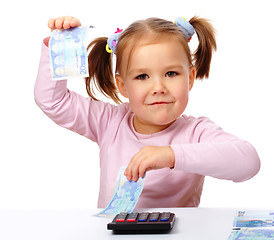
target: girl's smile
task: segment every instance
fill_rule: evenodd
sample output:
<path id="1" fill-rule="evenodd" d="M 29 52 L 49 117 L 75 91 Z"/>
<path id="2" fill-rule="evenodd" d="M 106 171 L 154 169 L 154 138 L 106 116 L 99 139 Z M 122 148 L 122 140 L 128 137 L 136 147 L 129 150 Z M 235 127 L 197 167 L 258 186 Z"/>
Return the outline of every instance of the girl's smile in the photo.
<path id="1" fill-rule="evenodd" d="M 168 102 L 164 101 L 166 102 L 160 101 L 158 102 L 154 102 L 147 105 L 152 106 L 163 106 L 174 103 L 172 102 Z"/>

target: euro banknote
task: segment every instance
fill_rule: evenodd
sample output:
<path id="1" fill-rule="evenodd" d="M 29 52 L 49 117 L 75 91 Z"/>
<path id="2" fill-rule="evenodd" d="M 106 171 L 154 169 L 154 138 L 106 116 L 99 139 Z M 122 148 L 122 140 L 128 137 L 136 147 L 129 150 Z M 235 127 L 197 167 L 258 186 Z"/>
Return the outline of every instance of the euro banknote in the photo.
<path id="1" fill-rule="evenodd" d="M 124 176 L 124 172 L 127 166 L 122 166 L 117 176 L 116 182 L 115 189 L 113 196 L 107 207 L 97 214 L 94 216 L 105 217 L 113 217 L 117 214 L 121 212 L 125 212 L 129 213 L 133 211 L 138 201 L 140 195 L 143 189 L 145 178 L 145 177 L 137 179 L 139 180 L 137 181 L 128 181 L 125 175 Z"/>
<path id="2" fill-rule="evenodd" d="M 88 63 L 86 43 L 85 44 L 88 28 L 90 27 L 84 26 L 80 27 L 72 28 L 65 30 L 54 30 L 51 37 L 49 42 L 50 62 L 51 72 L 51 76 L 53 80 L 60 80 L 69 78 L 74 77 L 88 77 Z"/>

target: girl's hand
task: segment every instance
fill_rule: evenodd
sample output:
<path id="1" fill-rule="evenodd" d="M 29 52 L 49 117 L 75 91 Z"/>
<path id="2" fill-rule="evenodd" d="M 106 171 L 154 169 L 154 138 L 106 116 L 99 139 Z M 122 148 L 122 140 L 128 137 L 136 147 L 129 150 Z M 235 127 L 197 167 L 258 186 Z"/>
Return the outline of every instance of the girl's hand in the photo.
<path id="1" fill-rule="evenodd" d="M 81 26 L 81 24 L 79 20 L 78 19 L 71 16 L 62 16 L 64 17 L 53 18 L 49 19 L 48 24 L 48 26 L 51 30 L 52 31 L 56 29 L 69 29 L 69 28 Z"/>
<path id="2" fill-rule="evenodd" d="M 138 152 L 134 155 L 127 167 L 124 173 L 128 180 L 130 180 L 137 181 L 139 177 L 143 177 L 146 171 L 157 169 L 165 168 L 166 167 L 173 168 L 175 163 L 175 158 L 173 150 L 168 146 L 145 146 Z"/>

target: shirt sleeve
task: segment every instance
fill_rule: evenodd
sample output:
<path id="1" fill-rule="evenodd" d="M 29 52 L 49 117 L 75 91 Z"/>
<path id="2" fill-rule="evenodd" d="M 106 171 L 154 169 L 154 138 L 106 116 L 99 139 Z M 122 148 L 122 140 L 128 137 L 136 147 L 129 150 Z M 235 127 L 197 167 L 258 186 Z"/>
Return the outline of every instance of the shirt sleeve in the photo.
<path id="1" fill-rule="evenodd" d="M 35 101 L 42 111 L 56 123 L 61 126 L 80 134 L 88 138 L 93 141 L 100 142 L 104 134 L 103 129 L 106 129 L 109 122 L 110 116 L 114 107 L 114 105 L 109 104 L 98 101 L 93 101 L 89 98 L 86 98 L 74 92 L 67 89 L 67 80 L 54 81 L 51 79 L 50 68 L 48 42 L 50 38 L 46 38 L 43 43 L 42 50 L 38 72 L 34 90 Z"/>
<path id="2" fill-rule="evenodd" d="M 206 118 L 201 118 L 191 127 L 190 136 L 194 143 L 188 144 L 171 145 L 175 155 L 175 164 L 174 169 L 198 174 L 200 175 L 209 176 L 221 179 L 232 180 L 235 182 L 239 182 L 247 180 L 257 174 L 260 168 L 260 159 L 255 149 L 251 144 L 223 131 L 222 129 L 208 119 Z"/>

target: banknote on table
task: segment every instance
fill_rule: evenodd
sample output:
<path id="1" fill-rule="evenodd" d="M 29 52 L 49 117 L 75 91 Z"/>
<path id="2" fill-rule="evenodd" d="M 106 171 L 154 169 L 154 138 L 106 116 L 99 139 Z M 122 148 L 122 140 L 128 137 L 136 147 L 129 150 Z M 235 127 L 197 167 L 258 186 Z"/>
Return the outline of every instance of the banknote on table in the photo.
<path id="1" fill-rule="evenodd" d="M 233 226 L 235 229 L 240 228 L 253 228 L 272 227 L 274 230 L 274 211 L 272 210 L 241 210 L 243 211 L 238 211 L 237 215 L 234 219 Z"/>
<path id="2" fill-rule="evenodd" d="M 226 240 L 273 240 L 274 238 L 274 230 L 272 229 L 263 229 L 245 228 L 247 229 L 235 230 L 230 234 L 228 239 Z"/>
<path id="3" fill-rule="evenodd" d="M 94 216 L 105 217 L 113 217 L 117 214 L 121 212 L 127 212 L 129 213 L 133 211 L 138 201 L 140 195 L 143 189 L 145 178 L 139 178 L 137 182 L 133 181 L 128 181 L 125 175 L 124 176 L 124 172 L 127 166 L 122 166 L 117 176 L 114 194 L 110 202 L 105 209 L 100 212 Z"/>
<path id="4" fill-rule="evenodd" d="M 228 240 L 260 240 L 264 239 L 265 240 L 269 239 L 274 240 L 274 210 L 243 210 L 238 212 L 233 223 L 233 228 L 230 235 L 229 234 Z"/>
<path id="5" fill-rule="evenodd" d="M 60 80 L 69 78 L 74 77 L 88 77 L 88 64 L 86 42 L 85 44 L 88 28 L 90 27 L 84 26 L 80 27 L 72 28 L 65 30 L 54 30 L 50 39 L 49 44 L 50 62 L 51 72 L 51 76 L 53 80 Z"/>

